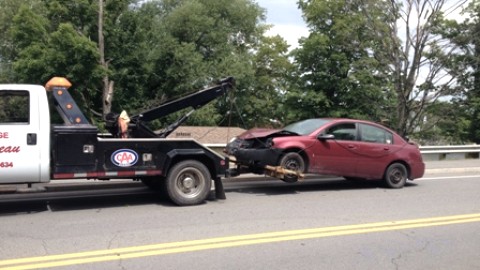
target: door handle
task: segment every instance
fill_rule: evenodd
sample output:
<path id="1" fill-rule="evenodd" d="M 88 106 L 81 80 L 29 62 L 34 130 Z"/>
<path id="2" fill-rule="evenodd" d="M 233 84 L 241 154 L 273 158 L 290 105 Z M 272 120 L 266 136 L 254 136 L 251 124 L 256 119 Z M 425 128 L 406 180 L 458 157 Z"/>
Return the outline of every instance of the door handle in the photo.
<path id="1" fill-rule="evenodd" d="M 27 136 L 27 145 L 36 145 L 37 143 L 37 134 L 35 133 L 28 133 Z"/>

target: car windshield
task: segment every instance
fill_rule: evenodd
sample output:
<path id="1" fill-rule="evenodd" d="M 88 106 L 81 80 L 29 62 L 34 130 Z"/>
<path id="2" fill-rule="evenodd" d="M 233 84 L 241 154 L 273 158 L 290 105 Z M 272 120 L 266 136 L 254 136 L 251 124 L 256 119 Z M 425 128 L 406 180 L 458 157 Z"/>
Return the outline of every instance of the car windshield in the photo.
<path id="1" fill-rule="evenodd" d="M 328 119 L 307 119 L 309 120 L 298 121 L 300 122 L 293 123 L 283 128 L 283 130 L 288 132 L 295 133 L 299 135 L 307 135 L 311 133 L 320 127 L 332 121 Z"/>

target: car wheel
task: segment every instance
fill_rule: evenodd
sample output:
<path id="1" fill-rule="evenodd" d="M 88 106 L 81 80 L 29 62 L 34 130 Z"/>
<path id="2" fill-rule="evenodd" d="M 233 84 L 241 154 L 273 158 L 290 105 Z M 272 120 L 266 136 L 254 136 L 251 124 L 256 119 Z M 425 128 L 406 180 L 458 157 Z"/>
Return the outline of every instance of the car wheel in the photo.
<path id="1" fill-rule="evenodd" d="M 302 174 L 305 170 L 305 162 L 302 156 L 299 154 L 295 152 L 290 152 L 285 154 L 284 154 L 281 159 L 279 165 L 284 168 L 294 171 L 302 172 Z M 297 175 L 290 174 L 286 174 L 283 180 L 286 182 L 295 182 L 299 179 Z"/>
<path id="2" fill-rule="evenodd" d="M 406 167 L 402 164 L 400 163 L 394 163 L 389 166 L 385 172 L 384 179 L 383 179 L 386 186 L 390 188 L 402 188 L 405 184 L 408 176 Z"/>
<path id="3" fill-rule="evenodd" d="M 204 164 L 194 160 L 186 160 L 175 165 L 170 171 L 165 182 L 165 187 L 168 197 L 176 204 L 181 206 L 190 205 L 195 205 L 203 202 L 209 195 L 211 187 L 211 178 L 210 173 Z"/>

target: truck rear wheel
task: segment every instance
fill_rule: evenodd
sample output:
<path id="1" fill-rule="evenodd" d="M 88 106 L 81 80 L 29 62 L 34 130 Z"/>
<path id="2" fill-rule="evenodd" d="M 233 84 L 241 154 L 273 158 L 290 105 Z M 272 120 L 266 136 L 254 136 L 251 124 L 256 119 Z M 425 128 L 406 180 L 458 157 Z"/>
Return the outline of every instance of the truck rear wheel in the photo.
<path id="1" fill-rule="evenodd" d="M 203 202 L 209 194 L 211 187 L 211 178 L 210 173 L 206 166 L 200 162 L 193 160 L 186 160 L 176 164 L 169 172 L 166 179 L 165 184 L 167 194 L 171 201 L 180 206 L 195 205 Z"/>

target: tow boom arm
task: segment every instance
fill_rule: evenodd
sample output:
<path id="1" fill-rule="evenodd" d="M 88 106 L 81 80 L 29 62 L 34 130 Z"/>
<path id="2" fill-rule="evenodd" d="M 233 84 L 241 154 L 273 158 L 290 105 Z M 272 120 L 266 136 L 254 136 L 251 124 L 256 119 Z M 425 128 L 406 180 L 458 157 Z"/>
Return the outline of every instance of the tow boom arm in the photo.
<path id="1" fill-rule="evenodd" d="M 162 138 L 166 137 L 174 131 L 179 126 L 196 110 L 204 106 L 218 97 L 223 95 L 234 86 L 234 80 L 232 76 L 219 81 L 217 85 L 199 91 L 186 96 L 163 104 L 133 116 L 130 118 L 129 131 L 132 137 L 141 138 L 145 138 L 158 137 Z M 193 108 L 192 110 L 167 127 L 159 133 L 154 132 L 143 123 L 149 122 L 189 107 Z M 110 124 L 116 124 L 116 120 L 115 123 Z"/>

